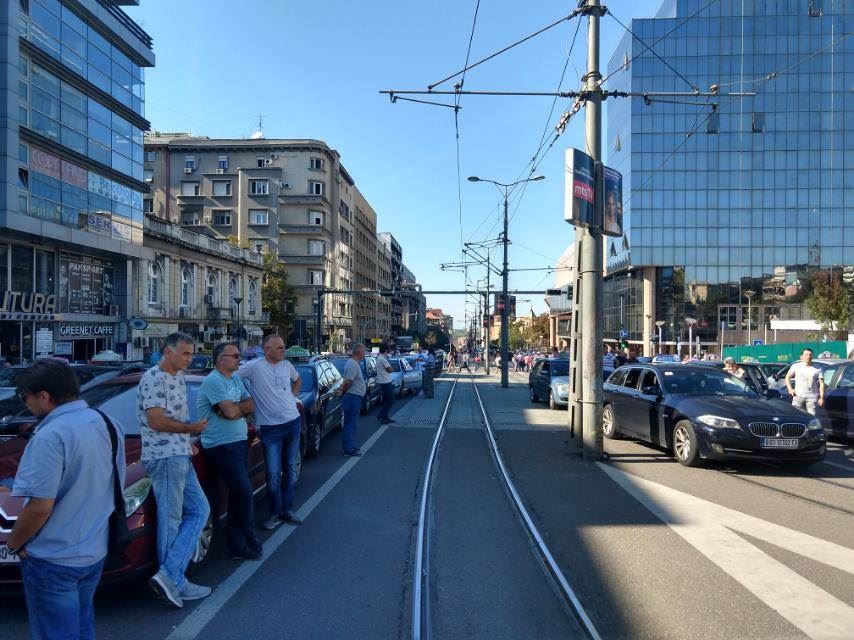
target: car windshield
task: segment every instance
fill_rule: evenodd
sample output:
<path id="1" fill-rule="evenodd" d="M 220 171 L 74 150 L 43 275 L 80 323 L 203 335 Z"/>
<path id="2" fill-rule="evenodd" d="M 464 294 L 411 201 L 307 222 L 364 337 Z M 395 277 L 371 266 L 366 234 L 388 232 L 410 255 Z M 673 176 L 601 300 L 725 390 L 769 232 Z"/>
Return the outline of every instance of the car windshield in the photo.
<path id="1" fill-rule="evenodd" d="M 15 387 L 18 376 L 27 369 L 20 368 L 18 369 L 4 369 L 0 370 L 0 387 Z"/>
<path id="2" fill-rule="evenodd" d="M 348 359 L 335 359 L 330 361 L 341 374 L 343 375 L 346 365 Z"/>
<path id="3" fill-rule="evenodd" d="M 569 360 L 553 360 L 551 364 L 551 376 L 567 376 L 569 373 Z"/>
<path id="4" fill-rule="evenodd" d="M 301 388 L 302 391 L 310 391 L 314 389 L 316 385 L 316 380 L 314 366 L 307 364 L 295 365 L 295 367 L 302 381 Z"/>
<path id="5" fill-rule="evenodd" d="M 702 370 L 695 368 L 677 369 L 664 369 L 662 376 L 665 388 L 668 393 L 679 395 L 709 395 L 732 396 L 752 396 L 756 395 L 745 382 L 721 370 L 714 369 Z"/>

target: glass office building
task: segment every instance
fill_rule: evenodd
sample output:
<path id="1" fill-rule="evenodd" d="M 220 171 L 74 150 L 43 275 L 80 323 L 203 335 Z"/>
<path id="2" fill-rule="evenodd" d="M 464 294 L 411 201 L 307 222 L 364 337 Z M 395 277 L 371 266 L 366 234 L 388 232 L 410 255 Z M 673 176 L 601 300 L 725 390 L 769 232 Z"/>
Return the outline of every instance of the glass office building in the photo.
<path id="1" fill-rule="evenodd" d="M 119 7 L 139 0 L 0 0 L 0 21 L 3 31 L 4 63 L 0 67 L 7 105 L 0 143 L 2 169 L 0 215 L 0 356 L 19 363 L 47 353 L 83 360 L 102 349 L 119 347 L 125 339 L 123 325 L 133 308 L 132 262 L 146 254 L 143 242 L 143 131 L 150 128 L 144 112 L 144 69 L 155 65 L 151 38 Z"/>
<path id="2" fill-rule="evenodd" d="M 624 328 L 630 340 L 645 349 L 672 351 L 688 342 L 689 328 L 704 350 L 768 337 L 771 326 L 810 327 L 807 303 L 817 278 L 831 277 L 850 291 L 854 283 L 854 34 L 854 0 L 718 0 L 666 0 L 654 18 L 632 20 L 630 26 L 636 37 L 626 33 L 609 60 L 604 88 L 649 93 L 719 92 L 711 97 L 673 95 L 607 99 L 606 163 L 623 174 L 623 238 L 606 238 L 605 338 L 616 341 Z M 742 98 L 729 95 L 738 92 L 756 93 Z M 659 327 L 663 344 L 655 347 Z M 796 337 L 810 338 L 808 330 Z"/>

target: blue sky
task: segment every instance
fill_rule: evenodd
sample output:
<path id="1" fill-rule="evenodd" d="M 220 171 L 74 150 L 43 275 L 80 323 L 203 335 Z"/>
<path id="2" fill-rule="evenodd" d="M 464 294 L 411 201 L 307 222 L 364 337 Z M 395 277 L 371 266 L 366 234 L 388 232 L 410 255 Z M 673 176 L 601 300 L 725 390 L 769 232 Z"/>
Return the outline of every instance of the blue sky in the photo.
<path id="1" fill-rule="evenodd" d="M 467 183 L 469 174 L 509 183 L 520 176 L 539 144 L 553 99 L 463 96 L 459 114 L 462 214 L 460 219 L 453 110 L 402 102 L 392 105 L 380 89 L 422 89 L 463 67 L 475 5 L 475 0 L 390 1 L 308 3 L 262 0 L 146 0 L 126 11 L 152 35 L 158 64 L 146 74 L 146 114 L 154 129 L 220 137 L 248 137 L 257 127 L 258 115 L 263 113 L 266 138 L 320 138 L 341 153 L 342 161 L 378 214 L 378 231 L 391 231 L 403 246 L 404 260 L 426 289 L 464 289 L 463 273 L 440 271 L 439 263 L 460 261 L 460 242 L 498 237 L 501 196 L 492 185 Z M 571 227 L 563 221 L 563 149 L 583 144 L 583 116 L 581 112 L 538 168 L 548 179 L 530 185 L 520 203 L 511 205 L 510 268 L 552 266 L 575 236 Z M 555 91 L 577 23 L 573 19 L 466 74 L 466 90 Z M 471 51 L 472 62 L 568 14 L 577 3 L 542 0 L 530 4 L 503 0 L 482 0 Z M 562 89 L 577 89 L 586 63 L 586 24 L 583 20 Z M 619 20 L 653 16 L 661 0 L 614 1 L 610 6 Z M 510 274 L 510 288 L 537 289 L 551 285 L 554 275 L 533 271 Z M 461 324 L 467 307 L 462 296 L 428 296 L 428 305 L 441 307 Z M 612 18 L 602 19 L 602 65 L 606 63 L 623 30 Z M 545 311 L 541 296 L 528 296 L 532 302 L 519 302 L 518 313 Z M 559 99 L 549 129 L 571 102 Z M 467 276 L 472 284 L 484 276 L 484 268 L 474 267 Z"/>

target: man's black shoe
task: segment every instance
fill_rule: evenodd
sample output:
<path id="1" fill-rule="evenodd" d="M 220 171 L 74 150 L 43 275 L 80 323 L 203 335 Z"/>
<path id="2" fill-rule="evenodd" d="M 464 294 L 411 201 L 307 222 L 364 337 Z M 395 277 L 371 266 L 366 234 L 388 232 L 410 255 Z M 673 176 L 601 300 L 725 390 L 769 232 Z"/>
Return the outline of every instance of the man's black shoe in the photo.
<path id="1" fill-rule="evenodd" d="M 357 448 L 348 452 L 346 451 L 342 451 L 343 455 L 350 457 L 358 457 L 362 455 L 362 454 L 361 450 Z"/>
<path id="2" fill-rule="evenodd" d="M 236 560 L 258 560 L 262 558 L 262 552 L 259 548 L 259 550 L 242 549 L 242 550 L 231 552 L 229 554 L 230 558 Z"/>
<path id="3" fill-rule="evenodd" d="M 303 521 L 295 515 L 293 511 L 289 511 L 281 516 L 281 520 L 286 523 L 292 525 L 301 525 Z"/>

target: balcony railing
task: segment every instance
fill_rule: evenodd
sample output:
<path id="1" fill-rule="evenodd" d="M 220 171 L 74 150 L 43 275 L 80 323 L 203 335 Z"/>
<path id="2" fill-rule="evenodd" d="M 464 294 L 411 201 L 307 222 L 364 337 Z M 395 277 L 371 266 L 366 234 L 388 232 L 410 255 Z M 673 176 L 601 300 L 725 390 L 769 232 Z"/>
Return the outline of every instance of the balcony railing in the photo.
<path id="1" fill-rule="evenodd" d="M 144 45 L 149 49 L 152 49 L 153 39 L 123 11 L 107 0 L 98 0 L 99 4 L 139 40 Z"/>
<path id="2" fill-rule="evenodd" d="M 299 224 L 294 224 L 280 223 L 278 228 L 287 233 L 297 235 L 313 235 L 331 237 L 332 235 L 330 230 L 321 225 Z"/>
<path id="3" fill-rule="evenodd" d="M 166 239 L 180 242 L 188 246 L 214 252 L 236 260 L 243 260 L 257 266 L 263 265 L 263 255 L 236 246 L 224 241 L 191 231 L 173 223 L 146 215 L 144 219 L 144 231 L 156 234 Z"/>
<path id="4" fill-rule="evenodd" d="M 279 254 L 279 258 L 286 264 L 320 265 L 324 265 L 325 255 L 307 255 L 299 254 L 301 255 L 287 254 Z"/>
<path id="5" fill-rule="evenodd" d="M 279 200 L 284 204 L 307 204 L 319 205 L 323 204 L 327 206 L 331 206 L 329 201 L 324 195 L 304 194 L 289 194 L 280 192 L 278 195 Z"/>

